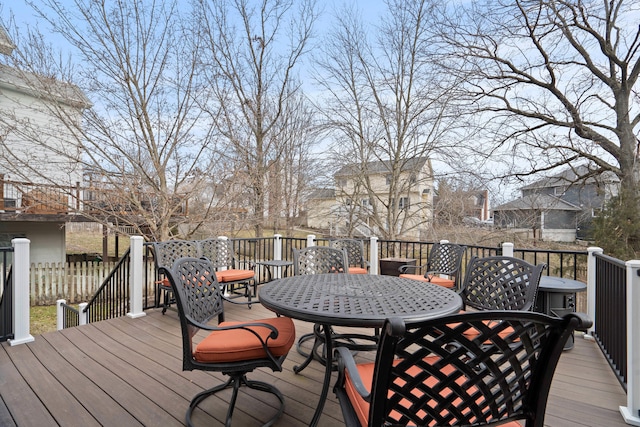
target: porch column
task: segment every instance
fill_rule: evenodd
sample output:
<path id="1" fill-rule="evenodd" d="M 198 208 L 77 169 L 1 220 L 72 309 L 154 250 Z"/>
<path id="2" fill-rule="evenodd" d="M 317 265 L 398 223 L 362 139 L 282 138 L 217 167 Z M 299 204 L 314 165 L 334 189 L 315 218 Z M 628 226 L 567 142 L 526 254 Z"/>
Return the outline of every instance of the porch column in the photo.
<path id="1" fill-rule="evenodd" d="M 29 280 L 30 258 L 30 240 L 25 238 L 17 238 L 12 240 L 12 245 L 14 249 L 13 270 L 13 294 L 14 300 L 13 315 L 14 339 L 8 340 L 11 346 L 22 344 L 34 341 L 34 337 L 30 333 L 30 291 Z"/>
<path id="2" fill-rule="evenodd" d="M 143 237 L 139 236 L 130 236 L 130 275 L 129 279 L 130 287 L 130 311 L 126 316 L 133 318 L 137 318 L 145 316 L 146 314 L 143 310 L 143 273 L 144 269 L 143 256 Z"/>
<path id="3" fill-rule="evenodd" d="M 640 320 L 640 260 L 631 260 L 626 262 L 627 282 L 627 353 L 627 407 L 620 406 L 620 411 L 626 423 L 631 425 L 640 426 L 640 328 L 638 327 Z"/>

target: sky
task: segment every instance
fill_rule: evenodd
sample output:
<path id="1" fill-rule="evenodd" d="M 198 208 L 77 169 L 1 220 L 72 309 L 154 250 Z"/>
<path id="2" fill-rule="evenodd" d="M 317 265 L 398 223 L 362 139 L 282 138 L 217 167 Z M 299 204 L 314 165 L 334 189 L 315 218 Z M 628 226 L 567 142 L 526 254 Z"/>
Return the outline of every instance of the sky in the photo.
<path id="1" fill-rule="evenodd" d="M 373 25 L 378 22 L 381 15 L 385 13 L 386 7 L 384 0 L 318 0 L 319 6 L 323 9 L 323 13 L 317 24 L 316 29 L 319 41 L 332 25 L 332 17 L 336 10 L 342 6 L 352 4 L 362 11 L 362 18 L 364 22 Z M 0 0 L 0 22 L 7 22 L 10 17 L 13 16 L 18 30 L 31 26 L 38 25 L 41 32 L 47 34 L 48 26 L 47 22 L 39 22 L 35 12 L 27 3 L 28 0 Z M 447 166 L 439 163 L 434 160 L 433 165 L 436 172 L 450 170 Z M 51 41 L 60 40 L 61 45 L 67 42 L 59 36 L 55 35 L 51 35 Z M 59 0 L 62 4 L 73 5 L 74 0 Z M 187 4 L 190 0 L 178 0 Z M 305 71 L 301 69 L 301 75 L 306 75 Z M 40 0 L 33 0 L 35 2 L 40 4 Z M 513 192 L 512 188 L 509 192 Z"/>

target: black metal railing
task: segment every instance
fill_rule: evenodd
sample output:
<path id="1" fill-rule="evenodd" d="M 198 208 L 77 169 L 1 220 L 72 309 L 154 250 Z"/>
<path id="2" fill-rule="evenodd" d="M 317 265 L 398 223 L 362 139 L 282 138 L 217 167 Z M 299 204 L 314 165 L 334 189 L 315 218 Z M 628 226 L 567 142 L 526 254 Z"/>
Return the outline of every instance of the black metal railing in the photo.
<path id="1" fill-rule="evenodd" d="M 12 271 L 13 247 L 0 247 L 0 342 L 6 341 L 14 338 L 13 317 L 13 288 Z"/>
<path id="2" fill-rule="evenodd" d="M 622 385 L 626 391 L 627 375 L 627 274 L 625 262 L 602 254 L 596 254 L 595 293 L 595 319 L 593 335 Z"/>
<path id="3" fill-rule="evenodd" d="M 533 264 L 545 263 L 547 268 L 544 274 L 551 276 L 560 277 L 586 282 L 587 278 L 587 273 L 588 251 L 571 251 L 549 250 L 523 249 L 514 249 L 514 256 L 525 260 Z"/>
<path id="4" fill-rule="evenodd" d="M 87 321 L 94 322 L 122 316 L 126 314 L 129 310 L 130 267 L 130 249 L 128 249 L 118 262 L 114 268 L 105 279 L 84 310 L 88 314 Z"/>
<path id="5" fill-rule="evenodd" d="M 65 303 L 60 303 L 60 307 L 62 308 L 62 325 L 63 329 L 80 325 L 80 314 L 79 310 Z"/>

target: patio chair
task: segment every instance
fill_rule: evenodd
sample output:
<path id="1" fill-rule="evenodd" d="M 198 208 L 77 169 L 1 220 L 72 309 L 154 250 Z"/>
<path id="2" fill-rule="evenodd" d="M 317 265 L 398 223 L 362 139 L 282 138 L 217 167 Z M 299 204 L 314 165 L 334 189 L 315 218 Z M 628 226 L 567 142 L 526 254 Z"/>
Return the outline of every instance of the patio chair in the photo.
<path id="1" fill-rule="evenodd" d="M 247 379 L 247 374 L 258 368 L 268 368 L 274 371 L 282 371 L 282 365 L 295 340 L 295 325 L 289 317 L 278 317 L 241 322 L 225 322 L 223 300 L 212 262 L 206 259 L 189 257 L 177 260 L 168 275 L 175 297 L 181 324 L 183 347 L 183 370 L 199 370 L 219 372 L 229 377 L 227 381 L 195 395 L 191 401 L 186 413 L 186 424 L 192 426 L 191 416 L 195 408 L 206 398 L 228 387 L 233 389 L 226 417 L 226 426 L 230 426 L 239 389 L 243 385 L 252 389 L 273 394 L 279 401 L 278 410 L 266 425 L 271 425 L 284 411 L 284 397 L 274 385 L 263 382 Z M 200 329 L 211 332 L 194 346 L 193 338 Z M 219 325 L 215 326 L 207 324 L 216 317 Z"/>
<path id="2" fill-rule="evenodd" d="M 348 273 L 353 274 L 369 274 L 369 263 L 364 258 L 364 245 L 363 241 L 354 239 L 334 239 L 330 241 L 330 247 L 345 250 L 347 254 L 348 268 Z"/>
<path id="3" fill-rule="evenodd" d="M 466 246 L 449 243 L 434 243 L 429 253 L 426 264 L 420 266 L 408 265 L 404 265 L 399 268 L 400 277 L 408 278 L 432 283 L 449 288 L 455 288 L 460 285 L 461 265 Z"/>
<path id="4" fill-rule="evenodd" d="M 463 300 L 463 310 L 467 307 L 477 310 L 514 310 L 529 311 L 533 309 L 542 271 L 546 268 L 546 264 L 533 265 L 521 259 L 503 256 L 482 257 L 472 257 L 466 269 L 465 279 L 459 292 Z"/>
<path id="5" fill-rule="evenodd" d="M 293 249 L 293 259 L 294 275 L 309 274 L 344 273 L 347 271 L 348 265 L 347 256 L 345 250 L 323 246 L 310 246 L 302 249 Z"/>
<path id="6" fill-rule="evenodd" d="M 215 269 L 217 280 L 223 288 L 225 295 L 244 296 L 250 309 L 252 297 L 257 295 L 257 282 L 255 278 L 255 271 L 252 265 L 245 269 L 238 268 L 238 264 L 234 254 L 233 241 L 228 239 L 212 238 L 198 241 L 200 256 L 210 260 Z M 225 299 L 229 300 L 229 296 Z"/>
<path id="7" fill-rule="evenodd" d="M 337 273 L 345 273 L 348 269 L 347 254 L 345 250 L 324 246 L 312 246 L 299 250 L 293 249 L 294 269 L 294 275 Z M 301 372 L 314 358 L 326 365 L 326 358 L 323 354 L 325 338 L 321 324 L 314 324 L 313 332 L 301 336 L 297 343 L 297 351 L 306 358 L 302 364 L 293 368 L 295 373 Z M 377 336 L 358 334 L 337 334 L 331 328 L 331 337 L 335 344 L 346 345 L 353 350 L 373 350 L 377 341 Z M 303 344 L 313 338 L 312 350 L 307 353 L 302 347 Z M 359 340 L 373 341 L 375 344 L 361 344 Z"/>
<path id="8" fill-rule="evenodd" d="M 199 251 L 197 243 L 193 241 L 183 240 L 170 240 L 162 242 L 153 242 L 152 244 L 154 255 L 155 266 L 159 276 L 159 280 L 155 282 L 156 286 L 155 306 L 159 308 L 162 294 L 162 313 L 163 315 L 170 306 L 173 293 L 166 273 L 171 269 L 175 261 L 180 258 L 187 257 L 198 257 Z"/>
<path id="9" fill-rule="evenodd" d="M 565 342 L 575 329 L 584 329 L 591 326 L 591 322 L 582 313 L 571 313 L 562 318 L 550 317 L 540 313 L 515 311 L 486 311 L 454 315 L 406 324 L 399 318 L 388 319 L 385 323 L 374 363 L 356 363 L 348 348 L 337 348 L 335 352 L 339 363 L 339 372 L 334 391 L 339 400 L 346 426 L 418 425 L 423 426 L 483 425 L 522 426 L 516 420 L 525 421 L 525 427 L 542 427 L 552 379 Z M 507 336 L 501 334 L 507 327 L 511 331 Z"/>

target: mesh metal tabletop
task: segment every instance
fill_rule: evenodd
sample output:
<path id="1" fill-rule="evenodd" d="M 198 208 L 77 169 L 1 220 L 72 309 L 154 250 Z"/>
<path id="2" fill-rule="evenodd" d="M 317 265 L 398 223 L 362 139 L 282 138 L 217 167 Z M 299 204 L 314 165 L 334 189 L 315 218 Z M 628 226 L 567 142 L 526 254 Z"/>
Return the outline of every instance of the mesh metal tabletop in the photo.
<path id="1" fill-rule="evenodd" d="M 277 313 L 301 320 L 337 326 L 352 326 L 381 327 L 385 319 L 394 316 L 409 320 L 421 320 L 457 312 L 462 307 L 462 301 L 458 294 L 446 288 L 433 284 L 391 276 L 342 274 L 321 274 L 317 275 L 302 275 L 276 280 L 262 286 L 259 292 L 260 302 L 267 308 Z"/>

